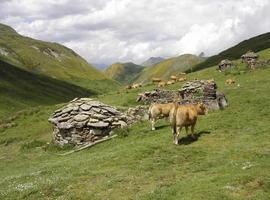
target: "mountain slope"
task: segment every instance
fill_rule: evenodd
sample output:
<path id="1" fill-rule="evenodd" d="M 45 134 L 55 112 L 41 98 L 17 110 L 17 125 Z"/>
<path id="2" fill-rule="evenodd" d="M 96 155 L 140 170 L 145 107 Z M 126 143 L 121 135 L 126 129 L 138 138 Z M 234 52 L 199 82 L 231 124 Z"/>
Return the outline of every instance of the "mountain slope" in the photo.
<path id="1" fill-rule="evenodd" d="M 240 58 L 240 57 L 248 51 L 251 50 L 255 52 L 257 52 L 265 49 L 270 48 L 270 32 L 263 34 L 243 41 L 236 45 L 228 49 L 223 51 L 217 55 L 207 58 L 204 62 L 200 63 L 193 68 L 194 71 L 200 70 L 211 66 L 216 65 L 222 60 L 225 59 L 229 59 L 231 60 Z M 189 68 L 187 71 L 190 72 Z"/>
<path id="2" fill-rule="evenodd" d="M 270 100 L 269 90 L 270 84 L 270 67 L 263 68 L 239 75 L 226 75 L 217 71 L 214 66 L 194 73 L 187 74 L 189 80 L 214 78 L 218 85 L 218 90 L 224 92 L 230 103 L 224 110 L 211 112 L 204 116 L 199 117 L 195 130 L 196 140 L 192 139 L 182 130 L 180 136 L 180 145 L 173 145 L 171 130 L 167 120 L 158 120 L 156 131 L 151 131 L 149 121 L 143 121 L 132 125 L 122 131 L 117 131 L 118 137 L 111 140 L 69 155 L 63 156 L 56 155 L 69 151 L 68 149 L 57 148 L 52 144 L 48 144 L 51 140 L 52 126 L 46 121 L 56 108 L 56 106 L 42 107 L 34 113 L 31 109 L 13 121 L 17 126 L 0 130 L 1 137 L 0 142 L 0 199 L 97 199 L 124 200 L 128 199 L 153 200 L 195 200 L 199 199 L 216 200 L 268 200 L 270 193 L 269 187 L 270 181 L 270 158 L 269 153 L 270 139 L 269 128 L 270 108 L 269 104 Z M 99 96 L 97 100 L 117 106 L 129 107 L 136 103 L 137 92 L 147 89 L 143 87 L 136 90 Z M 225 80 L 229 78 L 235 79 L 240 86 L 226 85 Z M 179 82 L 168 87 L 168 89 L 179 89 L 183 83 Z M 270 60 L 270 51 L 258 55 Z M 147 90 L 153 90 L 155 85 L 148 85 Z"/>
<path id="3" fill-rule="evenodd" d="M 12 65 L 0 60 L 0 116 L 8 112 L 16 111 L 30 106 L 45 105 L 49 105 L 68 101 L 76 97 L 88 96 L 94 93 L 84 88 L 70 84 L 66 82 L 54 79 L 41 75 L 35 74 L 16 67 Z"/>
<path id="4" fill-rule="evenodd" d="M 8 26 L 0 24 L 0 57 L 1 59 L 12 63 L 22 68 L 32 72 L 45 75 L 56 79 L 63 80 L 67 81 L 76 85 L 91 89 L 95 89 L 95 81 L 93 84 L 92 80 L 99 81 L 104 81 L 104 85 L 105 85 L 111 88 L 118 86 L 116 82 L 109 80 L 99 71 L 89 64 L 81 57 L 72 50 L 62 45 L 55 43 L 46 42 L 19 35 L 15 30 Z M 99 88 L 99 90 L 103 88 Z"/>
<path id="5" fill-rule="evenodd" d="M 185 55 L 180 55 L 180 56 L 167 59 L 160 62 L 155 65 L 145 68 L 141 73 L 136 80 L 136 81 L 141 82 L 146 82 L 150 80 L 154 77 L 158 77 L 163 79 L 167 79 L 170 75 L 177 74 L 178 74 L 189 69 L 193 66 L 203 61 L 204 59 L 194 55 L 188 54 L 183 54 Z"/>
<path id="6" fill-rule="evenodd" d="M 164 58 L 160 57 L 150 57 L 150 58 L 143 62 L 141 65 L 146 67 L 154 65 L 164 60 Z"/>
<path id="7" fill-rule="evenodd" d="M 145 67 L 140 66 L 130 62 L 128 63 L 116 63 L 111 65 L 107 68 L 106 68 L 104 72 L 106 76 L 112 79 L 124 84 L 131 83 L 144 68 Z"/>

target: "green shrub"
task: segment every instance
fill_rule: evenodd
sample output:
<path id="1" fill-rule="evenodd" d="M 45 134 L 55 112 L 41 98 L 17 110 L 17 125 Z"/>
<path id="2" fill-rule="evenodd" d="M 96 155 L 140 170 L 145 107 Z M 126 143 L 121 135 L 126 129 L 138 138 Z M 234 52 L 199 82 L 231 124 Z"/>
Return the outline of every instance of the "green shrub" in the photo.
<path id="1" fill-rule="evenodd" d="M 120 137 L 127 137 L 129 135 L 130 131 L 131 130 L 127 127 L 123 128 L 119 128 L 114 130 L 114 134 L 119 136 Z"/>

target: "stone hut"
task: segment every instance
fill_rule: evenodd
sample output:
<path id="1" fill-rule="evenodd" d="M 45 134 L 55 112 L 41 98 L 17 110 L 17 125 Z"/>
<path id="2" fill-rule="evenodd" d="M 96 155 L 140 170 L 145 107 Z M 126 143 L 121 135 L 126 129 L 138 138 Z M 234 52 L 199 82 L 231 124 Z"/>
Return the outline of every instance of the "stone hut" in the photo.
<path id="1" fill-rule="evenodd" d="M 225 96 L 225 94 L 217 91 L 217 85 L 214 80 L 196 80 L 194 81 L 190 81 L 185 83 L 179 91 L 183 102 L 189 102 L 187 103 L 194 102 L 201 102 L 205 103 L 207 107 L 211 110 L 217 110 L 222 109 L 228 105 L 228 102 Z"/>
<path id="2" fill-rule="evenodd" d="M 251 51 L 248 51 L 247 53 L 241 56 L 242 61 L 245 62 L 256 61 L 258 57 L 258 55 Z"/>
<path id="3" fill-rule="evenodd" d="M 178 90 L 156 90 L 142 93 L 138 94 L 137 101 L 141 101 L 146 104 L 157 103 L 162 103 L 177 102 L 181 104 L 200 102 L 204 102 L 210 110 L 215 110 L 222 109 L 228 105 L 227 100 L 224 94 L 217 92 L 217 87 L 216 83 L 212 80 L 196 80 L 192 81 L 188 81 Z"/>
<path id="4" fill-rule="evenodd" d="M 68 103 L 67 105 L 60 109 L 55 111 L 50 117 L 49 120 L 53 125 L 53 140 L 56 144 L 63 145 L 65 144 L 82 145 L 96 141 L 109 136 L 114 128 L 124 127 L 132 123 L 133 119 L 129 116 L 119 111 L 115 108 L 97 101 L 95 101 L 89 98 L 76 98 Z"/>
<path id="5" fill-rule="evenodd" d="M 242 62 L 247 64 L 248 67 L 252 69 L 255 68 L 256 63 L 258 58 L 258 55 L 251 51 L 250 51 L 245 54 L 241 56 Z"/>
<path id="6" fill-rule="evenodd" d="M 220 71 L 224 71 L 224 70 L 232 67 L 232 62 L 230 60 L 226 59 L 224 60 L 223 60 L 219 63 L 218 68 Z"/>

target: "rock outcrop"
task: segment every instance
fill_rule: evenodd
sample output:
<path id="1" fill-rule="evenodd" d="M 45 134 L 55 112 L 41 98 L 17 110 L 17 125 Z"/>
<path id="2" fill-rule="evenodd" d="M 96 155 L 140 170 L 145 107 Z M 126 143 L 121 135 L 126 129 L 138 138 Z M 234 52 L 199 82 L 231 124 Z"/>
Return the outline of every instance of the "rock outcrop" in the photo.
<path id="1" fill-rule="evenodd" d="M 66 144 L 81 145 L 88 143 L 94 142 L 103 138 L 109 136 L 114 128 L 124 127 L 134 122 L 135 118 L 119 111 L 116 108 L 88 98 L 78 98 L 73 100 L 67 105 L 60 109 L 55 111 L 49 119 L 49 120 L 53 125 L 53 141 L 57 144 L 62 145 Z"/>

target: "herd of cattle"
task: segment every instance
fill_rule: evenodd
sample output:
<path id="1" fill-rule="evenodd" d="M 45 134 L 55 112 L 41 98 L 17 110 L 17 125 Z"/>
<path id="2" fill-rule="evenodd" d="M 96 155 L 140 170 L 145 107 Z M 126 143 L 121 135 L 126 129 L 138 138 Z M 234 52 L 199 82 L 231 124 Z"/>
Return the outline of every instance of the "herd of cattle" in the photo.
<path id="1" fill-rule="evenodd" d="M 163 80 L 159 78 L 152 78 L 152 82 L 155 83 L 157 83 L 157 86 L 160 87 L 165 87 L 167 85 L 171 85 L 176 83 L 177 82 L 182 82 L 187 80 L 186 75 L 186 73 L 180 73 L 180 75 L 178 76 L 172 75 L 169 80 Z"/>
<path id="2" fill-rule="evenodd" d="M 169 80 L 163 80 L 160 78 L 152 78 L 152 83 L 157 84 L 158 87 L 165 87 L 167 85 L 171 85 L 176 83 L 177 82 L 182 82 L 187 80 L 186 75 L 186 73 L 180 73 L 180 75 L 178 76 L 172 75 Z M 142 87 L 142 83 L 133 83 L 135 84 L 128 85 L 124 88 L 129 89 L 135 89 L 141 87 Z"/>
<path id="3" fill-rule="evenodd" d="M 191 138 L 195 139 L 194 133 L 194 129 L 199 115 L 203 115 L 207 114 L 208 110 L 207 106 L 201 102 L 181 105 L 181 104 L 174 102 L 172 103 L 152 103 L 149 108 L 148 113 L 149 119 L 151 122 L 151 129 L 155 131 L 155 124 L 158 119 L 163 118 L 168 118 L 171 128 L 173 135 L 173 143 L 178 144 L 179 135 L 183 127 L 185 127 L 186 133 L 188 136 L 189 128 L 191 126 Z M 176 82 L 180 82 L 187 81 L 186 73 L 180 73 L 178 76 L 172 75 L 169 80 L 163 80 L 159 78 L 152 78 L 152 83 L 159 87 L 163 87 L 169 85 L 175 84 Z M 137 88 L 142 87 L 142 83 L 134 83 L 134 84 L 126 86 L 126 89 L 133 89 Z M 226 79 L 225 84 L 229 85 L 236 84 L 235 80 L 231 79 Z M 213 79 L 209 80 L 214 82 Z"/>
<path id="4" fill-rule="evenodd" d="M 152 83 L 156 84 L 158 88 L 159 87 L 166 87 L 164 86 L 175 84 L 177 82 L 182 82 L 187 81 L 186 73 L 182 73 L 181 72 L 180 77 L 178 77 L 174 75 L 170 76 L 170 80 L 163 80 L 159 78 L 152 78 Z M 128 90 L 130 89 L 134 89 L 142 87 L 144 85 L 141 83 L 135 83 L 131 85 L 127 85 L 125 88 Z M 225 84 L 230 85 L 232 85 L 236 83 L 237 82 L 233 79 L 227 79 L 225 82 Z"/>

